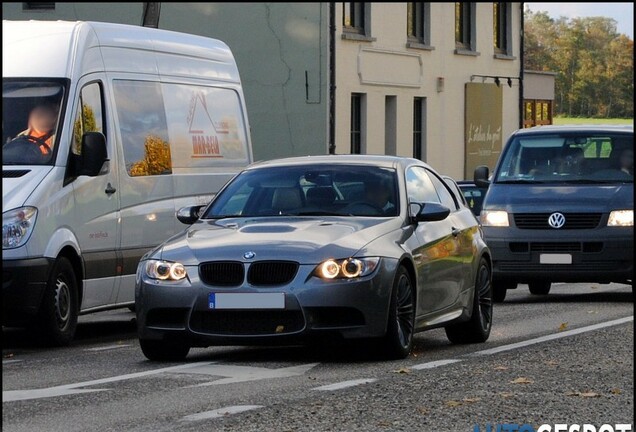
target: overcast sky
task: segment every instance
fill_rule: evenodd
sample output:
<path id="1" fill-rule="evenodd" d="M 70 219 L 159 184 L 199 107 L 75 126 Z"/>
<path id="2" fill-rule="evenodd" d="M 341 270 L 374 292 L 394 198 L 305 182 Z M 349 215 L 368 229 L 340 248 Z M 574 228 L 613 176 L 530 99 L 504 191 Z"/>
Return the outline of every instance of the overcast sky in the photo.
<path id="1" fill-rule="evenodd" d="M 612 3 L 581 3 L 577 2 L 567 3 L 552 3 L 524 2 L 524 7 L 528 8 L 533 12 L 543 11 L 548 13 L 550 17 L 556 19 L 562 16 L 568 18 L 601 16 L 614 19 L 617 23 L 617 31 L 626 35 L 633 40 L 633 18 L 634 2 Z"/>

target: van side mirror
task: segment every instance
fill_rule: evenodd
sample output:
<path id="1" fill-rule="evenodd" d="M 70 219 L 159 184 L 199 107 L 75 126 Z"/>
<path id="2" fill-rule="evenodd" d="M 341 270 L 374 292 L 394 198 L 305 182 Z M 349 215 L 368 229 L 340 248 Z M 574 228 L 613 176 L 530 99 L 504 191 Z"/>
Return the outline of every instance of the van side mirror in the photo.
<path id="1" fill-rule="evenodd" d="M 193 206 L 189 206 L 181 208 L 177 211 L 176 217 L 179 221 L 184 224 L 188 225 L 192 224 L 198 220 L 202 214 L 204 209 L 205 209 L 206 205 L 197 205 Z"/>
<path id="2" fill-rule="evenodd" d="M 479 188 L 487 189 L 491 183 L 488 179 L 490 174 L 488 166 L 477 166 L 474 171 L 474 181 L 475 185 Z"/>
<path id="3" fill-rule="evenodd" d="M 99 175 L 104 164 L 107 160 L 106 138 L 101 132 L 87 132 L 83 134 L 81 142 L 81 154 L 76 160 L 76 175 L 80 176 L 84 175 L 93 177 Z"/>

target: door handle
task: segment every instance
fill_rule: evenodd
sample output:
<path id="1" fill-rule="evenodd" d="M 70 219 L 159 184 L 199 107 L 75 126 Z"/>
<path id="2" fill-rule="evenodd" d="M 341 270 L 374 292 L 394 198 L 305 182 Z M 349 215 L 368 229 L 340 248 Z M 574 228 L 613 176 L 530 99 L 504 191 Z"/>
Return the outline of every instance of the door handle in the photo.
<path id="1" fill-rule="evenodd" d="M 451 232 L 454 237 L 456 237 L 460 234 L 461 230 L 457 228 L 453 227 L 452 226 Z"/>
<path id="2" fill-rule="evenodd" d="M 109 182 L 106 187 L 105 192 L 107 195 L 111 195 L 115 193 L 116 191 L 116 189 L 112 186 L 110 182 Z"/>

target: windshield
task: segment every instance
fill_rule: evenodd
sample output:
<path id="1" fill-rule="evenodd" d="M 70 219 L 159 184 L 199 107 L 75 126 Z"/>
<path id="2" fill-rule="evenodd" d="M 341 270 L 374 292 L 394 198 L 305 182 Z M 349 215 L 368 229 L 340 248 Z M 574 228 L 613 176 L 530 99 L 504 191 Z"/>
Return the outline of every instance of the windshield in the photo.
<path id="1" fill-rule="evenodd" d="M 398 212 L 398 196 L 397 179 L 395 170 L 371 166 L 349 165 L 304 165 L 264 168 L 244 171 L 236 177 L 231 182 L 215 199 L 202 218 L 274 216 L 314 216 L 319 215 L 354 216 L 396 216 Z"/>
<path id="2" fill-rule="evenodd" d="M 41 80 L 3 80 L 3 94 L 2 127 L 3 140 L 2 155 L 3 165 L 47 165 L 53 163 L 56 138 L 59 134 L 59 128 L 60 108 L 65 92 L 64 82 L 59 80 Z"/>
<path id="3" fill-rule="evenodd" d="M 621 134 L 601 134 L 593 133 L 583 134 L 575 133 L 516 137 L 507 147 L 495 178 L 495 183 L 598 183 L 633 182 L 633 135 Z"/>

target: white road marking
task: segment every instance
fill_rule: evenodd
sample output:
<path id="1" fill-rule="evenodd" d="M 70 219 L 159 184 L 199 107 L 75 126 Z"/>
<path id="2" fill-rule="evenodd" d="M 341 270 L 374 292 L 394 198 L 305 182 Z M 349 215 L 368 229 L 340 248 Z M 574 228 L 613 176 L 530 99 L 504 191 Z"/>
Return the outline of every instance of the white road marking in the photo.
<path id="1" fill-rule="evenodd" d="M 207 365 L 212 364 L 209 362 L 198 362 L 140 372 L 101 379 L 70 384 L 41 389 L 21 390 L 11 390 L 2 392 L 2 403 L 21 400 L 37 399 L 81 393 L 102 391 L 110 389 L 91 389 L 77 390 L 77 388 L 126 380 L 146 376 L 167 372 L 173 372 L 185 369 L 199 366 L 203 364 Z"/>
<path id="2" fill-rule="evenodd" d="M 355 386 L 365 384 L 372 383 L 378 380 L 373 378 L 369 378 L 367 379 L 360 379 L 341 382 L 323 386 L 315 388 L 311 390 L 325 391 L 329 391 L 338 390 Z"/>
<path id="3" fill-rule="evenodd" d="M 446 360 L 441 360 L 435 361 L 419 364 L 412 366 L 408 367 L 411 369 L 419 370 L 426 369 L 430 369 L 441 366 L 458 362 L 462 361 L 458 359 L 444 359 Z"/>
<path id="4" fill-rule="evenodd" d="M 209 411 L 189 415 L 182 418 L 181 421 L 197 421 L 222 417 L 247 411 L 261 408 L 264 406 L 256 405 L 246 405 L 242 406 L 232 406 Z"/>
<path id="5" fill-rule="evenodd" d="M 120 348 L 131 346 L 130 344 L 119 344 L 115 345 L 112 345 L 100 347 L 90 348 L 83 350 L 86 351 L 102 351 Z"/>
<path id="6" fill-rule="evenodd" d="M 18 359 L 15 359 L 11 360 L 3 360 L 2 363 L 3 365 L 8 364 L 21 362 L 24 360 Z"/>
<path id="7" fill-rule="evenodd" d="M 570 336 L 609 327 L 633 321 L 633 315 L 628 317 L 622 318 L 597 324 L 548 335 L 511 344 L 505 345 L 490 349 L 479 351 L 469 354 L 470 356 L 489 355 L 520 348 L 535 344 Z"/>
<path id="8" fill-rule="evenodd" d="M 225 378 L 209 382 L 193 385 L 185 388 L 209 386 L 260 380 L 278 378 L 284 378 L 302 375 L 320 363 L 312 363 L 297 366 L 272 369 L 258 367 L 254 367 L 230 365 L 216 365 L 207 364 L 185 370 L 178 372 L 192 374 L 193 373 L 225 377 Z"/>

